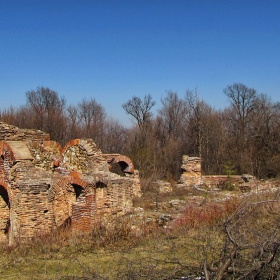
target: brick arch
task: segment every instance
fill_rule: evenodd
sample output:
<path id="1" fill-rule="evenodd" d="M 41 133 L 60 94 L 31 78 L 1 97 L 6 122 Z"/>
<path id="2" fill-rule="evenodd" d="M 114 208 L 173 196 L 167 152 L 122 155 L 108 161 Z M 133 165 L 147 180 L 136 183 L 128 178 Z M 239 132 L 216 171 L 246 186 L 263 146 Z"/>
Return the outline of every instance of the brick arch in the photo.
<path id="1" fill-rule="evenodd" d="M 11 188 L 9 184 L 5 181 L 3 180 L 5 179 L 0 178 L 0 186 L 4 187 L 6 190 L 10 198 L 12 197 Z"/>
<path id="2" fill-rule="evenodd" d="M 56 183 L 50 188 L 49 193 L 49 202 L 50 202 L 54 201 L 57 191 L 58 193 L 61 189 L 65 189 L 69 184 L 74 185 L 72 184 L 80 186 L 82 189 L 86 190 L 88 183 L 82 179 L 81 180 L 80 175 L 79 173 L 74 171 L 75 172 L 72 172 L 67 176 L 63 178 Z"/>
<path id="3" fill-rule="evenodd" d="M 56 150 L 58 154 L 60 154 L 61 155 L 63 150 L 62 146 L 58 143 L 56 141 L 52 141 L 50 140 L 48 141 L 44 141 L 43 143 L 44 147 L 51 147 L 51 148 Z"/>
<path id="4" fill-rule="evenodd" d="M 110 165 L 112 166 L 114 163 L 118 163 L 120 165 L 122 172 L 126 173 L 130 173 L 133 174 L 134 172 L 134 166 L 132 161 L 131 160 L 131 159 L 124 155 L 116 154 L 117 155 L 111 154 L 107 154 L 106 157 L 109 164 Z"/>
<path id="5" fill-rule="evenodd" d="M 74 203 L 83 203 L 85 200 L 85 191 L 89 183 L 80 178 L 79 172 L 73 172 L 60 180 L 50 188 L 49 193 L 49 201 L 52 205 L 52 207 L 54 218 L 54 222 L 57 228 L 63 227 L 71 222 L 72 214 L 72 208 Z"/>
<path id="6" fill-rule="evenodd" d="M 81 139 L 73 139 L 69 141 L 68 141 L 62 150 L 62 155 L 64 155 L 67 150 L 71 147 L 73 146 L 77 146 L 80 145 Z"/>
<path id="7" fill-rule="evenodd" d="M 88 185 L 88 183 L 84 180 L 80 178 L 80 174 L 78 172 L 74 171 L 75 172 L 71 172 L 68 176 L 69 179 L 71 184 L 75 184 L 80 186 L 84 189 L 86 189 Z"/>
<path id="8" fill-rule="evenodd" d="M 103 214 L 107 212 L 108 214 L 110 211 L 110 202 L 108 198 L 108 186 L 106 180 L 102 180 L 101 178 L 95 182 L 94 187 L 95 206 L 97 216 L 98 215 Z"/>
<path id="9" fill-rule="evenodd" d="M 103 175 L 105 174 L 100 173 L 98 174 L 97 172 L 95 175 L 94 173 L 94 178 L 91 185 L 94 187 L 95 186 L 97 182 L 102 183 L 106 185 L 107 185 L 111 182 L 110 181 L 109 177 L 105 176 Z"/>
<path id="10" fill-rule="evenodd" d="M 65 153 L 70 147 L 75 146 L 79 146 L 83 148 L 86 152 L 88 156 L 92 156 L 97 150 L 101 153 L 101 152 L 97 147 L 93 140 L 91 139 L 73 139 L 66 143 L 66 144 L 62 151 L 62 155 L 66 154 Z"/>
<path id="11" fill-rule="evenodd" d="M 10 216 L 11 218 L 11 203 L 12 199 L 10 187 L 8 183 L 7 183 L 2 179 L 0 179 L 0 205 L 1 209 L 0 216 L 0 243 L 9 241 L 10 244 L 11 234 L 11 224 L 12 222 Z"/>
<path id="12" fill-rule="evenodd" d="M 55 155 L 52 156 L 53 166 L 56 167 L 60 166 L 60 165 L 62 158 L 62 150 L 63 150 L 61 145 L 55 141 L 48 140 L 50 141 L 45 141 L 43 142 L 44 148 L 46 151 L 51 152 L 47 150 L 50 149 L 51 149 L 52 153 L 53 151 Z"/>
<path id="13" fill-rule="evenodd" d="M 7 152 L 10 156 L 10 160 L 11 160 L 13 164 L 16 160 L 14 156 L 14 154 L 10 145 L 5 141 L 1 141 L 0 144 L 0 156 L 3 156 L 5 159 L 7 156 Z"/>

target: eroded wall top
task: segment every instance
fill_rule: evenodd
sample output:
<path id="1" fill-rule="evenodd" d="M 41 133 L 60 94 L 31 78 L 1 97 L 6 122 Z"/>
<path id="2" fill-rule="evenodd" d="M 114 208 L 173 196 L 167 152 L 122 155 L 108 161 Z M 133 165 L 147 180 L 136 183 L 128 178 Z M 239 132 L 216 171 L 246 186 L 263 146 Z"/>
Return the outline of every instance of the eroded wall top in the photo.
<path id="1" fill-rule="evenodd" d="M 1 140 L 10 141 L 45 141 L 50 140 L 50 136 L 49 134 L 39 130 L 31 129 L 21 129 L 12 125 L 7 124 L 3 122 L 0 122 L 0 142 Z"/>

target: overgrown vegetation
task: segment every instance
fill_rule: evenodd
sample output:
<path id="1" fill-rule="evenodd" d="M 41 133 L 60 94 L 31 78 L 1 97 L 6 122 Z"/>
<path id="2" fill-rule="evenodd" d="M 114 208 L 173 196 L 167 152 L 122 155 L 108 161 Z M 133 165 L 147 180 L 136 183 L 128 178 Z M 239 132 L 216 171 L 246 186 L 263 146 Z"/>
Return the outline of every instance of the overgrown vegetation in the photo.
<path id="1" fill-rule="evenodd" d="M 218 186 L 221 191 L 238 192 L 229 177 L 233 174 L 249 173 L 259 177 L 276 177 L 280 172 L 280 103 L 271 101 L 269 97 L 241 84 L 234 84 L 225 88 L 224 92 L 229 99 L 231 105 L 223 110 L 216 110 L 200 99 L 195 91 L 188 91 L 182 100 L 176 92 L 169 91 L 161 101 L 162 105 L 155 116 L 151 113 L 155 103 L 150 95 L 141 98 L 135 97 L 123 104 L 123 109 L 136 120 L 136 124 L 130 128 L 125 128 L 118 122 L 107 117 L 104 107 L 94 99 L 84 99 L 76 105 L 66 106 L 66 100 L 58 96 L 58 93 L 47 88 L 38 88 L 34 91 L 26 92 L 27 102 L 23 107 L 6 109 L 0 112 L 0 120 L 19 127 L 40 129 L 50 133 L 52 139 L 64 145 L 69 139 L 91 137 L 105 153 L 122 153 L 130 157 L 140 172 L 144 194 L 142 198 L 135 199 L 134 206 L 141 212 L 130 213 L 122 217 L 113 217 L 98 223 L 90 235 L 81 235 L 66 229 L 49 236 L 38 236 L 26 244 L 20 244 L 12 248 L 2 247 L 0 274 L 0 279 L 136 279 L 163 279 L 167 280 L 200 278 L 205 280 L 236 279 L 279 279 L 280 271 L 280 221 L 279 210 L 280 206 L 279 193 L 245 195 L 241 198 L 237 198 L 217 201 L 212 193 L 194 188 L 184 189 L 174 185 L 171 194 L 161 194 L 153 184 L 156 179 L 165 179 L 172 183 L 176 182 L 180 173 L 181 155 L 201 156 L 204 174 L 227 174 L 230 180 Z M 184 211 L 176 209 L 172 218 L 162 217 L 163 222 L 159 223 L 159 211 L 165 210 L 164 206 L 168 199 L 174 203 L 182 203 L 187 206 Z M 189 199 L 196 196 L 197 200 Z"/>
<path id="2" fill-rule="evenodd" d="M 273 102 L 270 97 L 240 83 L 235 83 L 224 88 L 224 93 L 227 97 L 230 105 L 222 110 L 217 110 L 198 97 L 197 91 L 187 91 L 184 97 L 180 98 L 176 92 L 168 91 L 161 101 L 161 105 L 155 115 L 153 110 L 155 103 L 151 95 L 147 95 L 142 98 L 134 96 L 123 104 L 123 110 L 136 121 L 132 127 L 126 128 L 119 122 L 107 116 L 105 107 L 93 98 L 89 99 L 82 99 L 77 105 L 67 105 L 65 98 L 59 96 L 57 92 L 47 88 L 41 87 L 26 93 L 26 104 L 19 108 L 12 107 L 0 110 L 0 120 L 17 126 L 21 128 L 35 128 L 50 133 L 51 139 L 57 141 L 63 145 L 68 141 L 75 138 L 92 138 L 104 153 L 121 153 L 130 157 L 139 171 L 142 179 L 148 179 L 152 176 L 163 179 L 172 180 L 178 180 L 182 155 L 197 156 L 202 157 L 202 169 L 205 174 L 241 174 L 248 173 L 254 175 L 258 178 L 274 177 L 280 174 L 280 148 L 279 144 L 280 132 L 280 101 Z"/>
<path id="3" fill-rule="evenodd" d="M 148 208 L 143 212 L 130 213 L 123 217 L 113 217 L 109 220 L 100 222 L 92 233 L 88 235 L 81 235 L 70 231 L 66 229 L 51 236 L 36 237 L 27 244 L 22 244 L 13 248 L 2 247 L 0 279 L 105 279 L 109 280 L 118 279 L 194 279 L 198 276 L 208 280 L 217 279 L 277 279 L 280 272 L 280 234 L 279 230 L 280 222 L 279 213 L 280 202 L 278 193 L 254 194 L 237 197 L 218 202 L 206 197 L 201 203 L 189 202 L 183 212 L 161 227 L 155 219 L 148 218 L 157 210 Z M 170 194 L 170 197 L 160 197 L 161 202 L 173 198 L 175 194 Z M 185 191 L 185 201 L 189 198 Z"/>

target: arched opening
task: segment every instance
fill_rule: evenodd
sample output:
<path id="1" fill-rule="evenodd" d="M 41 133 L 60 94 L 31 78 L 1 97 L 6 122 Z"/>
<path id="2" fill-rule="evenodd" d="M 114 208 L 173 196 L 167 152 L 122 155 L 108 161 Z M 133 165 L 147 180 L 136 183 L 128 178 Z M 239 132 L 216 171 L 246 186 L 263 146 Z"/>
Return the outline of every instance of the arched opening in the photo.
<path id="1" fill-rule="evenodd" d="M 96 208 L 97 214 L 100 214 L 108 211 L 109 205 L 107 198 L 107 185 L 104 183 L 100 181 L 99 181 L 95 184 L 96 198 Z"/>
<path id="2" fill-rule="evenodd" d="M 121 168 L 122 172 L 125 172 L 123 173 L 128 172 L 129 168 L 128 162 L 127 164 L 125 161 L 119 161 L 119 164 Z"/>
<path id="3" fill-rule="evenodd" d="M 117 161 L 119 162 L 115 162 L 111 164 L 110 169 L 111 172 L 117 174 L 121 176 L 126 176 L 126 173 L 131 173 L 130 171 L 130 167 L 128 163 L 124 161 Z"/>
<path id="4" fill-rule="evenodd" d="M 5 241 L 3 242 L 7 241 L 10 228 L 10 203 L 8 193 L 6 189 L 1 184 L 0 186 L 0 242 Z"/>
<path id="5" fill-rule="evenodd" d="M 108 186 L 104 183 L 100 181 L 98 181 L 95 185 L 95 187 L 99 189 L 103 189 L 104 188 Z"/>
<path id="6" fill-rule="evenodd" d="M 111 164 L 110 171 L 113 173 L 117 174 L 121 176 L 125 176 L 125 174 L 123 170 L 124 170 L 122 166 L 118 162 L 114 162 L 116 163 Z"/>
<path id="7" fill-rule="evenodd" d="M 59 185 L 59 188 L 56 189 L 56 191 L 53 203 L 55 219 L 56 226 L 59 228 L 66 228 L 70 226 L 71 226 L 71 222 L 73 213 L 73 204 L 82 203 L 86 202 L 85 201 L 85 188 L 80 185 L 73 182 L 69 179 L 67 183 Z"/>
<path id="8" fill-rule="evenodd" d="M 80 186 L 76 184 L 72 184 L 73 187 L 75 192 L 76 200 L 77 201 L 84 201 L 85 194 L 84 189 Z"/>

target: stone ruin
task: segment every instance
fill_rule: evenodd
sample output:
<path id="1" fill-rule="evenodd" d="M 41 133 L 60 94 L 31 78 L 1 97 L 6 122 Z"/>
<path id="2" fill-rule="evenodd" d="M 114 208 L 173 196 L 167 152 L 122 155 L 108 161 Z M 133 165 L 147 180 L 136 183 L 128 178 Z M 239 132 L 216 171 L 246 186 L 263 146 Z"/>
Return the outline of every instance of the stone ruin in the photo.
<path id="1" fill-rule="evenodd" d="M 75 139 L 68 142 L 63 149 L 57 142 L 50 140 L 49 134 L 36 130 L 22 129 L 0 122 L 0 242 L 12 245 L 19 240 L 27 240 L 37 235 L 41 235 L 50 233 L 69 224 L 72 231 L 83 232 L 90 232 L 100 219 L 109 215 L 126 213 L 132 209 L 132 201 L 133 197 L 142 195 L 138 173 L 134 168 L 132 161 L 128 157 L 118 154 L 103 154 L 92 139 Z"/>
<path id="2" fill-rule="evenodd" d="M 181 172 L 182 170 L 180 178 L 179 184 L 187 186 L 195 186 L 204 185 L 217 187 L 217 186 L 221 185 L 229 180 L 233 184 L 239 187 L 241 191 L 250 191 L 251 187 L 256 184 L 256 179 L 254 176 L 246 174 L 242 175 L 202 175 L 201 168 L 201 157 L 191 157 L 184 155 L 182 159 Z"/>
<path id="3" fill-rule="evenodd" d="M 182 171 L 180 179 L 180 183 L 182 183 L 188 186 L 193 185 L 200 185 L 201 183 L 202 178 L 201 169 L 201 161 L 199 157 L 190 157 L 186 155 L 184 155 L 182 159 L 181 171 Z"/>

